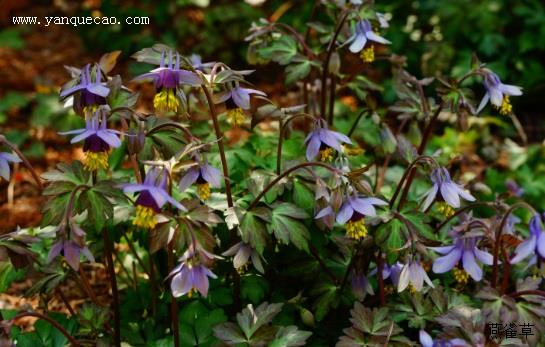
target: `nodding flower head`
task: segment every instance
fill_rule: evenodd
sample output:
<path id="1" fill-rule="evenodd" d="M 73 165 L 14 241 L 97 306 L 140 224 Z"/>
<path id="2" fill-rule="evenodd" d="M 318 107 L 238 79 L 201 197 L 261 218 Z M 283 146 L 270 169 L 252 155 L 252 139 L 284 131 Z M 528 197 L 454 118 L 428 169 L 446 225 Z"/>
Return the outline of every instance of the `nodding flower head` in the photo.
<path id="1" fill-rule="evenodd" d="M 127 184 L 123 186 L 124 193 L 134 193 L 138 192 L 139 194 L 135 202 L 136 208 L 136 215 L 132 224 L 145 229 L 154 229 L 157 223 L 157 218 L 156 214 L 160 213 L 161 209 L 167 202 L 179 209 L 185 212 L 186 208 L 167 193 L 167 184 L 168 174 L 165 169 L 151 168 L 147 173 L 143 184 Z"/>
<path id="2" fill-rule="evenodd" d="M 538 256 L 545 259 L 545 232 L 543 229 L 541 216 L 539 214 L 535 214 L 530 221 L 529 225 L 530 233 L 529 238 L 518 245 L 515 251 L 515 256 L 510 260 L 511 264 L 517 263 L 525 259 L 530 256 L 532 257 L 530 263 L 535 263 Z"/>
<path id="3" fill-rule="evenodd" d="M 251 262 L 256 270 L 264 274 L 264 270 L 262 262 L 261 257 L 257 251 L 248 244 L 243 242 L 239 242 L 230 248 L 221 255 L 226 256 L 234 256 L 233 261 L 233 265 L 239 274 L 243 274 L 247 271 L 249 262 Z"/>
<path id="4" fill-rule="evenodd" d="M 518 86 L 503 84 L 498 75 L 488 69 L 484 69 L 484 78 L 483 82 L 486 92 L 477 110 L 477 114 L 484 108 L 489 101 L 502 115 L 509 115 L 512 111 L 512 106 L 509 97 L 512 96 L 518 96 L 522 95 L 522 88 Z"/>
<path id="5" fill-rule="evenodd" d="M 119 131 L 107 128 L 107 119 L 105 113 L 98 109 L 92 116 L 87 118 L 85 128 L 68 131 L 59 133 L 62 135 L 68 135 L 73 134 L 77 135 L 71 141 L 72 144 L 84 140 L 83 150 L 86 156 L 85 163 L 85 168 L 90 171 L 95 171 L 99 169 L 108 169 L 108 158 L 110 149 L 119 147 L 121 142 L 118 136 Z"/>
<path id="6" fill-rule="evenodd" d="M 187 294 L 189 298 L 192 297 L 193 293 L 198 291 L 203 297 L 207 297 L 209 286 L 209 278 L 218 278 L 206 265 L 215 256 L 201 248 L 197 249 L 190 247 L 180 259 L 181 263 L 173 269 L 169 275 L 169 279 L 171 276 L 171 289 L 173 297 L 179 297 Z"/>
<path id="7" fill-rule="evenodd" d="M 390 44 L 391 42 L 380 36 L 373 31 L 372 26 L 369 20 L 365 19 L 357 22 L 356 24 L 355 31 L 351 37 L 346 41 L 347 44 L 350 43 L 349 49 L 352 53 L 356 53 L 361 52 L 360 56 L 364 62 L 373 62 L 375 58 L 374 49 L 374 45 L 367 42 L 373 42 L 383 44 Z"/>
<path id="8" fill-rule="evenodd" d="M 432 188 L 425 194 L 426 198 L 423 204 L 422 209 L 426 211 L 435 199 L 439 202 L 439 211 L 448 217 L 452 216 L 455 212 L 454 209 L 460 207 L 460 197 L 468 201 L 475 201 L 475 198 L 469 193 L 464 190 L 460 185 L 453 182 L 446 168 L 442 167 L 433 170 L 431 176 L 431 180 L 433 184 Z"/>
<path id="9" fill-rule="evenodd" d="M 388 205 L 384 201 L 374 197 L 361 197 L 355 194 L 348 197 L 343 203 L 336 217 L 337 224 L 346 224 L 346 233 L 349 238 L 357 240 L 361 239 L 367 236 L 368 233 L 364 217 L 367 216 L 372 217 L 376 216 L 376 212 L 375 205 L 380 206 Z"/>
<path id="10" fill-rule="evenodd" d="M 195 182 L 197 185 L 197 191 L 201 200 L 206 200 L 210 197 L 211 193 L 210 187 L 218 188 L 220 185 L 221 175 L 218 169 L 208 164 L 208 163 L 205 159 L 197 165 L 190 168 L 182 178 L 180 181 L 179 186 L 180 191 L 184 191 Z"/>
<path id="11" fill-rule="evenodd" d="M 167 54 L 164 50 L 162 53 L 159 67 L 137 77 L 133 80 L 151 79 L 155 82 L 156 94 L 153 101 L 155 110 L 159 112 L 177 112 L 180 105 L 180 96 L 183 92 L 180 88 L 182 84 L 197 86 L 201 85 L 202 82 L 199 76 L 193 72 L 180 69 L 180 56 L 177 52 L 174 56 L 172 51 L 168 51 L 168 58 Z"/>
<path id="12" fill-rule="evenodd" d="M 102 105 L 107 105 L 106 97 L 110 94 L 110 90 L 105 83 L 101 82 L 102 76 L 102 72 L 99 66 L 95 64 L 94 69 L 91 71 L 91 64 L 86 64 L 81 70 L 78 84 L 61 91 L 60 96 L 62 100 L 70 96 L 74 96 L 74 110 L 78 113 L 82 113 L 86 114 L 95 112 L 96 108 Z M 94 72 L 94 81 L 93 78 L 93 70 Z"/>
<path id="13" fill-rule="evenodd" d="M 352 144 L 351 140 L 345 135 L 328 129 L 324 121 L 316 120 L 314 130 L 309 133 L 305 140 L 305 144 L 307 145 L 306 154 L 307 160 L 310 161 L 318 156 L 320 161 L 327 162 L 331 162 L 334 158 L 335 151 L 340 152 L 342 151 L 342 143 Z"/>
<path id="14" fill-rule="evenodd" d="M 444 273 L 453 269 L 455 280 L 461 284 L 466 284 L 470 275 L 475 281 L 481 281 L 483 274 L 480 264 L 492 265 L 493 261 L 492 255 L 485 251 L 480 250 L 477 246 L 479 239 L 478 237 L 465 237 L 455 232 L 453 235 L 454 240 L 453 245 L 441 247 L 432 247 L 431 249 L 443 255 L 435 260 L 433 264 L 433 272 L 438 273 Z M 459 268 L 455 266 L 460 265 Z"/>
<path id="15" fill-rule="evenodd" d="M 85 232 L 80 227 L 75 224 L 70 224 L 70 238 L 67 238 L 65 231 L 64 226 L 61 226 L 58 232 L 60 238 L 57 242 L 53 244 L 48 256 L 48 263 L 58 256 L 63 255 L 68 265 L 76 271 L 78 271 L 80 263 L 80 256 L 83 255 L 91 262 L 95 261 L 94 257 L 85 244 Z"/>
<path id="16" fill-rule="evenodd" d="M 441 339 L 433 339 L 425 330 L 420 330 L 419 335 L 419 339 L 422 347 L 465 347 L 469 345 L 466 342 L 458 338 L 453 339 L 449 340 Z"/>
<path id="17" fill-rule="evenodd" d="M 264 92 L 254 89 L 241 87 L 237 83 L 234 87 L 219 94 L 216 99 L 217 103 L 225 102 L 225 104 L 227 111 L 227 120 L 234 126 L 240 126 L 244 121 L 244 111 L 250 109 L 250 96 L 254 94 L 263 96 L 267 96 Z"/>
<path id="18" fill-rule="evenodd" d="M 0 177 L 4 178 L 7 181 L 11 180 L 10 179 L 10 169 L 9 162 L 16 163 L 22 162 L 22 161 L 19 157 L 7 152 L 0 152 Z"/>
<path id="19" fill-rule="evenodd" d="M 412 260 L 407 263 L 403 265 L 399 277 L 397 291 L 401 292 L 410 286 L 410 292 L 420 292 L 423 287 L 423 283 L 426 282 L 429 286 L 433 288 L 434 286 L 421 264 L 419 260 Z"/>

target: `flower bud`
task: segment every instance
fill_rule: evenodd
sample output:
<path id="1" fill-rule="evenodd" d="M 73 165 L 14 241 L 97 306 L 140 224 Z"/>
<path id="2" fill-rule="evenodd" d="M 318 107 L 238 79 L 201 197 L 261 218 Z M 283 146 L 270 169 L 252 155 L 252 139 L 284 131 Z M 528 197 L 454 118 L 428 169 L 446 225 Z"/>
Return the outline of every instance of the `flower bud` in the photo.
<path id="1" fill-rule="evenodd" d="M 314 316 L 311 311 L 307 310 L 309 309 L 301 308 L 300 311 L 300 316 L 303 323 L 308 326 L 313 327 L 315 324 Z"/>
<path id="2" fill-rule="evenodd" d="M 140 128 L 137 129 L 133 128 L 128 129 L 127 146 L 129 152 L 132 156 L 137 154 L 143 149 L 145 141 L 145 135 L 144 131 Z"/>

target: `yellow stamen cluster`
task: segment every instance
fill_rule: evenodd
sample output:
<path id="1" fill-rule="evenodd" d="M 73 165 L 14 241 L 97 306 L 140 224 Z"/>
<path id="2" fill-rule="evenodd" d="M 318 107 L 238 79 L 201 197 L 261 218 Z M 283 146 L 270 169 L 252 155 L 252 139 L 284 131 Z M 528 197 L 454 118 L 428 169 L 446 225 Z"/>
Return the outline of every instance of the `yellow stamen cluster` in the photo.
<path id="1" fill-rule="evenodd" d="M 89 106 L 85 106 L 83 109 L 83 113 L 85 116 L 94 114 L 97 110 L 98 109 L 98 105 L 91 105 Z"/>
<path id="2" fill-rule="evenodd" d="M 441 202 L 438 204 L 438 208 L 439 212 L 446 216 L 447 218 L 452 216 L 453 214 L 454 216 L 455 211 L 452 207 L 445 202 Z"/>
<path id="3" fill-rule="evenodd" d="M 500 114 L 505 115 L 509 115 L 512 111 L 512 105 L 510 102 L 509 96 L 508 95 L 504 95 L 503 98 L 502 103 L 500 107 L 498 107 Z"/>
<path id="4" fill-rule="evenodd" d="M 192 287 L 187 294 L 188 298 L 191 298 L 193 296 L 193 292 L 196 292 L 196 290 Z"/>
<path id="5" fill-rule="evenodd" d="M 453 270 L 453 274 L 456 281 L 458 283 L 462 285 L 464 285 L 468 283 L 469 275 L 467 272 L 462 269 L 455 267 Z"/>
<path id="6" fill-rule="evenodd" d="M 394 286 L 392 285 L 387 285 L 384 287 L 384 291 L 386 295 L 390 295 L 394 293 Z"/>
<path id="7" fill-rule="evenodd" d="M 346 233 L 348 237 L 357 240 L 359 240 L 367 236 L 368 232 L 367 227 L 366 229 L 364 218 L 362 218 L 356 221 L 348 221 L 346 225 Z"/>
<path id="8" fill-rule="evenodd" d="M 109 165 L 108 160 L 109 155 L 108 152 L 85 152 L 85 159 L 84 166 L 85 170 L 90 171 L 95 171 L 99 169 L 107 169 Z"/>
<path id="9" fill-rule="evenodd" d="M 333 160 L 333 156 L 334 152 L 333 148 L 332 148 L 329 147 L 320 151 L 319 152 L 319 160 L 323 162 L 330 162 Z"/>
<path id="10" fill-rule="evenodd" d="M 227 112 L 227 119 L 229 123 L 230 124 L 235 127 L 237 127 L 243 124 L 245 120 L 245 116 L 244 112 L 242 108 L 235 108 L 233 109 L 229 109 Z"/>
<path id="11" fill-rule="evenodd" d="M 248 264 L 250 263 L 247 263 L 243 265 L 238 268 L 236 268 L 237 273 L 240 275 L 242 275 L 246 273 L 248 269 Z"/>
<path id="12" fill-rule="evenodd" d="M 209 183 L 204 183 L 202 184 L 197 184 L 197 192 L 201 200 L 206 200 L 210 198 L 211 192 L 210 186 Z"/>
<path id="13" fill-rule="evenodd" d="M 180 102 L 176 94 L 176 91 L 172 89 L 164 89 L 155 95 L 153 102 L 155 110 L 162 113 L 169 112 L 175 112 L 178 110 Z"/>
<path id="14" fill-rule="evenodd" d="M 360 54 L 360 58 L 366 63 L 372 63 L 375 59 L 375 57 L 374 46 L 372 45 L 362 50 Z"/>
<path id="15" fill-rule="evenodd" d="M 411 284 L 409 284 L 408 287 L 409 293 L 413 295 L 417 293 L 417 289 Z"/>
<path id="16" fill-rule="evenodd" d="M 157 220 L 155 215 L 155 211 L 151 208 L 139 205 L 136 208 L 136 215 L 132 223 L 134 225 L 146 229 L 154 229 L 157 223 Z"/>

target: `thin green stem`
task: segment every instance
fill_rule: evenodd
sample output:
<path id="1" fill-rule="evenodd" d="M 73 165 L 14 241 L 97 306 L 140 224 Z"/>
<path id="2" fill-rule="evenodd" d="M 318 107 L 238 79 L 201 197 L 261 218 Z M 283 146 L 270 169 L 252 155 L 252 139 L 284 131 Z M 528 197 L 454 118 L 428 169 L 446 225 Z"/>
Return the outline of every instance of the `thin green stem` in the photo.
<path id="1" fill-rule="evenodd" d="M 276 172 L 278 176 L 281 172 L 282 156 L 282 149 L 283 141 L 287 127 L 288 124 L 292 121 L 298 118 L 303 117 L 307 117 L 311 119 L 312 120 L 314 120 L 314 117 L 305 113 L 301 113 L 303 114 L 298 114 L 290 117 L 286 119 L 287 120 L 283 122 L 281 118 L 279 121 L 279 138 L 277 146 L 277 165 Z"/>

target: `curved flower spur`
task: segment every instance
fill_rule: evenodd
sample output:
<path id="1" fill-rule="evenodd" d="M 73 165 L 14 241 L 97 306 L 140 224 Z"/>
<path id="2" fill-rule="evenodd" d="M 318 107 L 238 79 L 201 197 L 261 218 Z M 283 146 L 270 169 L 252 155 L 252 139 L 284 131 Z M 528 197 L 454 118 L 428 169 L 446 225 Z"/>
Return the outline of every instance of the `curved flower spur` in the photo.
<path id="1" fill-rule="evenodd" d="M 136 215 L 133 220 L 133 224 L 144 229 L 154 229 L 158 221 L 157 214 L 161 213 L 161 209 L 167 202 L 185 213 L 187 210 L 183 205 L 170 196 L 167 190 L 167 186 L 168 174 L 165 169 L 160 169 L 152 166 L 148 171 L 142 184 L 126 184 L 122 186 L 123 190 L 126 194 L 135 193 L 140 193 L 135 201 L 136 209 Z"/>
<path id="2" fill-rule="evenodd" d="M 93 68 L 91 68 L 91 64 L 87 64 L 80 70 L 80 74 L 75 85 L 69 86 L 75 82 L 72 81 L 67 83 L 61 90 L 60 96 L 61 100 L 73 97 L 73 104 L 75 112 L 86 115 L 94 113 L 98 106 L 107 105 L 107 99 L 106 99 L 110 92 L 110 88 L 106 86 L 106 83 L 101 81 L 103 74 L 98 64 L 94 64 Z"/>
<path id="3" fill-rule="evenodd" d="M 108 162 L 109 152 L 111 148 L 116 148 L 121 145 L 121 141 L 118 136 L 121 132 L 107 128 L 107 123 L 106 110 L 100 107 L 92 116 L 87 118 L 85 128 L 73 130 L 65 132 L 60 132 L 61 135 L 77 135 L 71 141 L 71 143 L 76 143 L 84 140 L 84 145 L 83 150 L 85 153 L 85 159 L 84 168 L 90 171 L 95 171 L 99 169 L 108 169 Z"/>
<path id="4" fill-rule="evenodd" d="M 154 69 L 147 73 L 137 76 L 132 80 L 135 81 L 150 79 L 154 81 L 155 85 L 156 93 L 153 100 L 154 109 L 158 112 L 164 113 L 171 112 L 178 113 L 181 102 L 185 103 L 185 97 L 181 88 L 182 85 L 199 86 L 203 83 L 198 74 L 191 71 L 180 69 L 180 63 L 181 57 L 179 53 L 174 54 L 172 50 L 162 50 L 159 67 Z"/>

